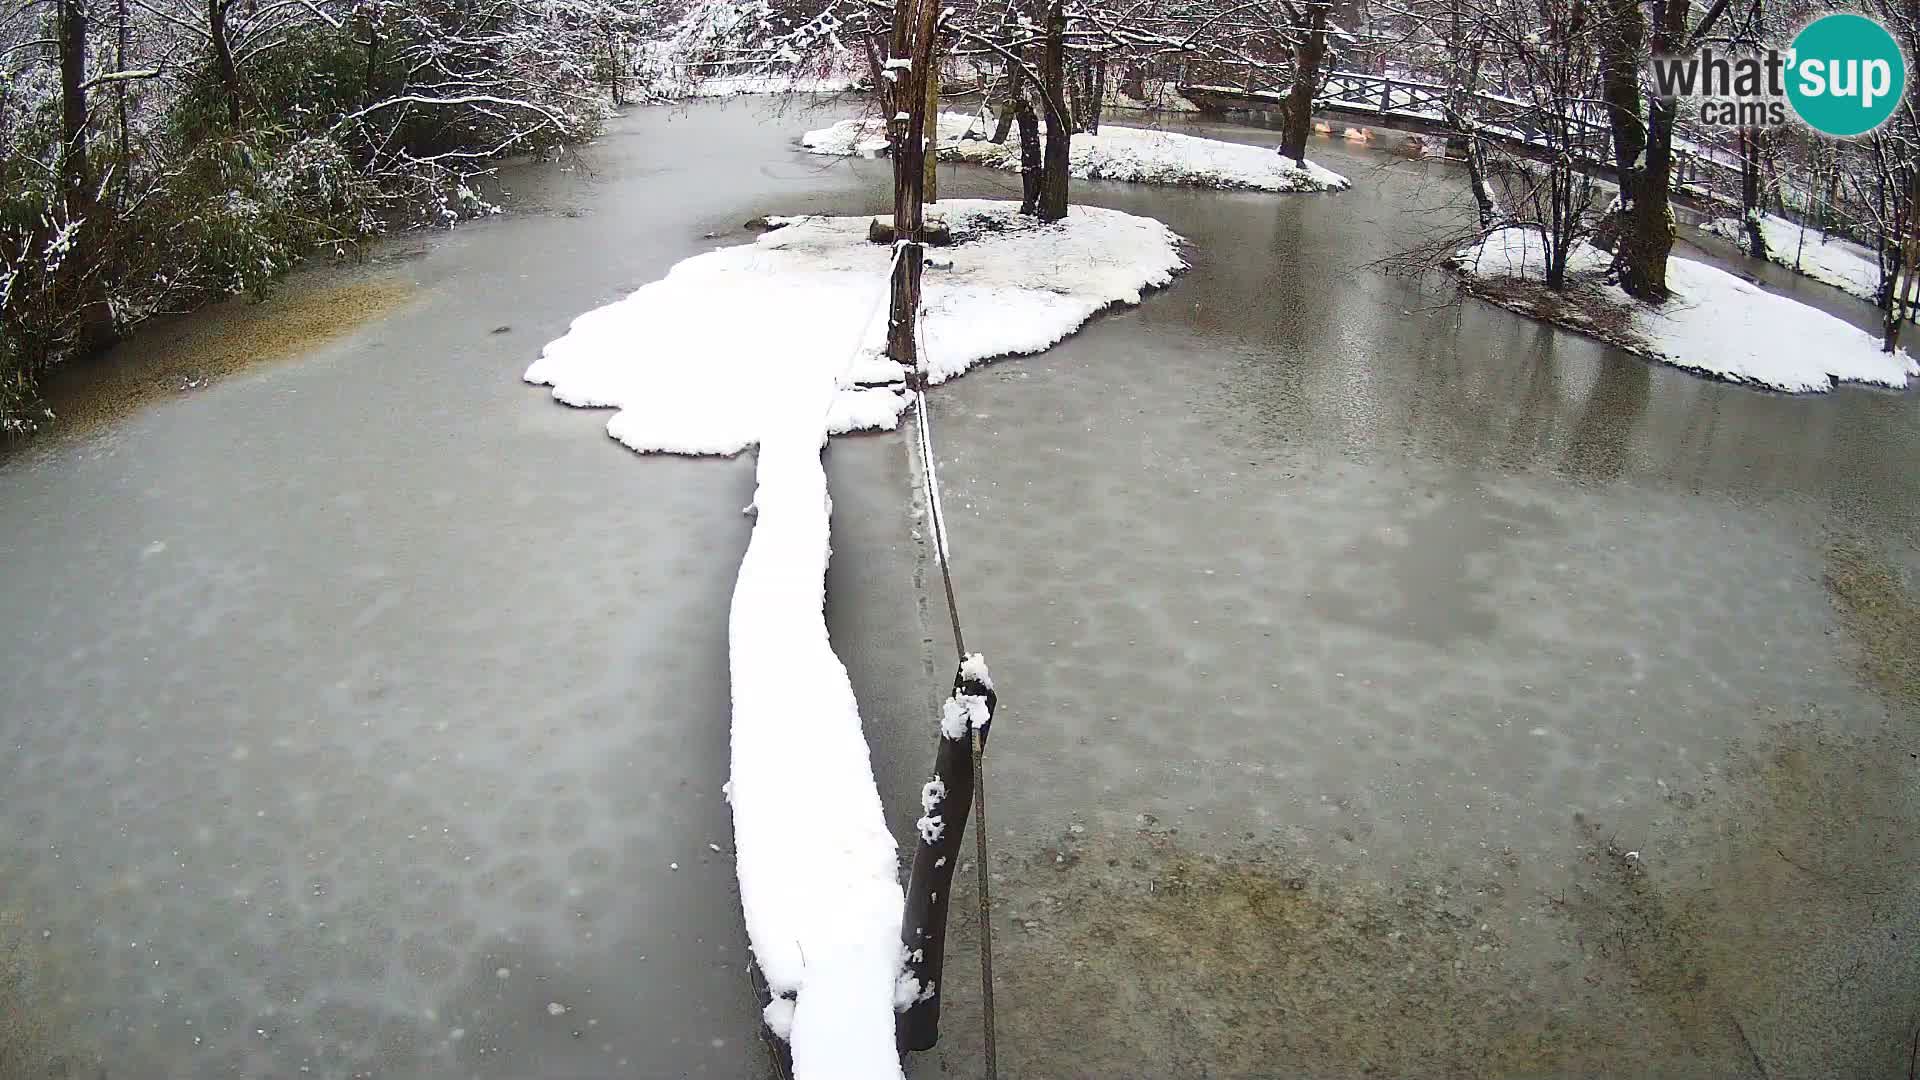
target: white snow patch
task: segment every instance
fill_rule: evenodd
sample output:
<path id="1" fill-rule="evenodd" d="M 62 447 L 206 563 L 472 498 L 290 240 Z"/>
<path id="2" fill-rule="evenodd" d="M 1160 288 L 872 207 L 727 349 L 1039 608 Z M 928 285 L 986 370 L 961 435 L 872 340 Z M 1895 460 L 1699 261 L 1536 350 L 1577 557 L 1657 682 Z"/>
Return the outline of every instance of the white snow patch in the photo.
<path id="1" fill-rule="evenodd" d="M 966 708 L 958 698 L 950 697 L 942 704 L 942 714 L 940 727 L 942 736 L 949 739 L 960 739 L 966 736 L 968 729 L 968 714 Z"/>
<path id="2" fill-rule="evenodd" d="M 1671 257 L 1666 281 L 1673 296 L 1658 308 L 1634 300 L 1614 285 L 1601 286 L 1604 296 L 1627 308 L 1632 329 L 1643 345 L 1634 351 L 1674 366 L 1731 381 L 1788 392 L 1827 392 L 1839 381 L 1902 388 L 1920 374 L 1920 366 L 1904 350 L 1883 354 L 1879 338 L 1817 309 L 1764 290 L 1732 274 L 1689 259 Z M 1466 274 L 1486 280 L 1510 277 L 1543 280 L 1546 252 L 1537 231 L 1508 227 L 1455 255 L 1455 264 Z M 1569 257 L 1569 278 L 1586 277 L 1596 284 L 1610 262 L 1607 253 L 1583 244 Z"/>
<path id="3" fill-rule="evenodd" d="M 763 1019 L 766 1025 L 775 1035 L 783 1040 L 790 1040 L 795 1010 L 795 1004 L 792 998 L 777 995 L 763 1008 Z"/>
<path id="4" fill-rule="evenodd" d="M 931 814 L 935 810 L 946 795 L 946 786 L 944 781 L 937 776 L 924 784 L 921 795 L 921 802 L 924 812 Z"/>
<path id="5" fill-rule="evenodd" d="M 1309 161 L 1304 169 L 1270 148 L 1216 140 L 1169 131 L 1102 124 L 1098 134 L 1073 134 L 1070 146 L 1070 173 L 1078 178 L 1282 192 L 1343 190 L 1351 186 L 1347 178 Z M 943 112 L 939 118 L 939 157 L 1013 172 L 1020 169 L 1020 151 L 1016 137 L 999 144 L 988 142 L 989 123 L 977 116 Z M 873 156 L 887 148 L 886 124 L 876 118 L 844 120 L 826 128 L 803 133 L 800 145 L 811 153 L 833 156 Z"/>
<path id="6" fill-rule="evenodd" d="M 982 653 L 970 653 L 960 665 L 960 675 L 963 680 L 973 681 L 983 688 L 989 690 L 994 688 L 990 671 Z"/>
<path id="7" fill-rule="evenodd" d="M 921 817 L 915 823 L 923 842 L 929 845 L 937 843 L 944 834 L 944 824 L 941 816 L 929 814 Z"/>

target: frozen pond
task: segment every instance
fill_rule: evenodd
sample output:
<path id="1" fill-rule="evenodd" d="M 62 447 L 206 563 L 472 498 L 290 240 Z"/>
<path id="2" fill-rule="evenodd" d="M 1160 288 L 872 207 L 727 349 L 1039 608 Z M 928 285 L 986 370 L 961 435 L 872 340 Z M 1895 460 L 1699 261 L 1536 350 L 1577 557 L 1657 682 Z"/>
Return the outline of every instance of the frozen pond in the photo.
<path id="1" fill-rule="evenodd" d="M 1854 390 L 1798 400 L 1708 383 L 1365 268 L 1453 174 L 1363 147 L 1316 142 L 1315 158 L 1356 181 L 1343 196 L 1230 195 L 1083 182 L 1075 197 L 1160 218 L 1194 242 L 1194 269 L 1169 290 L 1037 357 L 991 365 L 939 390 L 936 414 L 970 644 L 987 652 L 1003 691 L 990 772 L 1000 905 L 1001 1063 L 1007 1077 L 1357 1075 L 1899 1075 L 1919 976 L 1916 771 L 1909 607 L 1865 611 L 1851 582 L 1879 595 L 1920 568 L 1920 398 Z M 227 311 L 141 335 L 128 352 L 287 356 L 283 364 L 168 361 L 190 388 L 114 416 L 79 372 L 55 396 L 99 417 L 0 460 L 0 1062 L 64 1062 L 71 1076 L 761 1076 L 765 1070 L 728 855 L 726 603 L 749 526 L 750 461 L 636 460 L 600 432 L 604 417 L 556 406 L 517 376 L 571 318 L 654 278 L 758 214 L 879 209 L 887 163 L 808 158 L 788 141 L 817 118 L 771 118 L 759 103 L 637 111 L 566 165 L 513 172 L 516 214 L 390 245 L 371 266 L 294 283 L 342 325 L 277 335 Z M 898 435 L 836 441 L 830 619 L 867 717 L 883 794 L 909 836 L 947 654 Z M 972 955 L 953 956 L 947 1039 L 914 1074 L 973 1076 Z M 1008 195 L 1017 176 L 955 171 L 944 195 Z"/>

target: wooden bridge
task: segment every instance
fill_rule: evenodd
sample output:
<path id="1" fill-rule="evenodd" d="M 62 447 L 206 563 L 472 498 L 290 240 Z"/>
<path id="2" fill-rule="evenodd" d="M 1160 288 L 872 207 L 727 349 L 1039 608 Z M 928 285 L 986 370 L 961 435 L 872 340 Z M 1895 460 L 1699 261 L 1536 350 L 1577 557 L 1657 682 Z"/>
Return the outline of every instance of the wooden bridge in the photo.
<path id="1" fill-rule="evenodd" d="M 1610 127 L 1600 106 L 1590 105 L 1560 117 L 1527 100 L 1481 90 L 1473 95 L 1475 117 L 1483 136 L 1513 152 L 1535 160 L 1545 160 L 1569 150 L 1583 172 L 1610 181 L 1614 176 Z M 1435 137 L 1458 138 L 1458 128 L 1447 120 L 1448 87 L 1401 77 L 1350 71 L 1333 71 L 1313 103 L 1315 115 L 1349 125 L 1388 129 Z M 1730 181 L 1737 192 L 1741 168 L 1731 156 L 1676 138 L 1674 148 L 1673 182 L 1678 193 L 1705 202 L 1726 197 L 1713 195 L 1714 180 Z M 1178 91 L 1206 113 L 1245 112 L 1271 115 L 1283 111 L 1287 94 L 1248 87 L 1197 84 L 1179 86 Z"/>

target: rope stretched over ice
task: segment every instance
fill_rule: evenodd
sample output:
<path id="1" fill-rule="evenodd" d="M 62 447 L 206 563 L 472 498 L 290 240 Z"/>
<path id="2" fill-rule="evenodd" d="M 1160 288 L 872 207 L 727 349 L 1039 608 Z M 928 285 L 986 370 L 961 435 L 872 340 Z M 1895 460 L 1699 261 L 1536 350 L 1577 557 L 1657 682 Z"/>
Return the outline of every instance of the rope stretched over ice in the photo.
<path id="1" fill-rule="evenodd" d="M 988 819 L 983 760 L 983 737 L 978 727 L 969 724 L 974 782 L 974 801 L 978 913 L 983 1004 L 985 1067 L 986 1080 L 997 1080 L 996 1021 L 993 991 L 990 877 L 988 865 Z M 917 442 L 922 460 L 928 503 L 956 649 L 962 664 L 968 659 L 961 622 L 957 609 L 951 567 L 951 551 L 945 525 L 931 431 L 931 418 L 926 396 L 930 365 L 924 308 L 916 313 L 915 330 L 919 348 L 912 383 L 915 397 Z"/>

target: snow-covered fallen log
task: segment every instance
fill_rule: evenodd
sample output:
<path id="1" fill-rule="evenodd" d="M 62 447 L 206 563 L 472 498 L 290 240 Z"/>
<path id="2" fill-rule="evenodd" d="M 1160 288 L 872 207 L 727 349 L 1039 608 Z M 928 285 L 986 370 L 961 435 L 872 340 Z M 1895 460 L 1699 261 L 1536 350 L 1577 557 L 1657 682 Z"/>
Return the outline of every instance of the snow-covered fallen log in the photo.
<path id="1" fill-rule="evenodd" d="M 775 997 L 764 1014 L 769 1028 L 789 1040 L 798 1080 L 896 1080 L 895 1016 L 902 965 L 902 893 L 855 700 L 843 666 L 831 649 L 822 611 L 829 546 L 829 498 L 819 451 L 830 432 L 894 426 L 907 400 L 897 388 L 858 386 L 904 374 L 882 355 L 890 247 L 867 242 L 868 217 L 786 218 L 756 241 L 695 256 L 623 300 L 581 316 L 524 374 L 572 405 L 617 407 L 607 431 L 635 450 L 727 455 L 758 443 L 755 526 L 732 600 L 729 649 L 733 704 L 730 791 L 742 903 L 753 953 Z M 1139 302 L 1144 289 L 1167 284 L 1183 265 L 1177 236 L 1157 221 L 1099 208 L 1075 207 L 1066 220 L 1048 226 L 1018 214 L 1013 203 L 952 200 L 935 209 L 954 235 L 954 244 L 933 251 L 923 286 L 925 343 L 936 383 L 993 356 L 1042 351 L 1107 306 Z"/>
<path id="2" fill-rule="evenodd" d="M 1352 186 L 1347 178 L 1309 161 L 1303 169 L 1273 149 L 1153 129 L 1102 124 L 1098 134 L 1075 134 L 1071 139 L 1069 172 L 1079 178 L 1274 192 L 1339 191 Z M 986 140 L 991 124 L 977 116 L 943 112 L 939 119 L 939 157 L 1015 172 L 1020 169 L 1020 150 L 1015 137 L 997 145 Z M 888 146 L 884 122 L 871 118 L 845 120 L 801 135 L 801 146 L 810 152 L 830 156 L 875 156 Z"/>
<path id="3" fill-rule="evenodd" d="M 1882 353 L 1879 338 L 1822 311 L 1769 292 L 1726 272 L 1686 258 L 1669 258 L 1667 280 L 1672 296 L 1659 307 L 1643 303 L 1603 280 L 1611 258 L 1603 251 L 1582 243 L 1568 259 L 1568 288 L 1560 292 L 1545 289 L 1545 250 L 1538 231 L 1508 227 L 1457 253 L 1453 262 L 1473 292 L 1502 305 L 1567 325 L 1657 361 L 1723 380 L 1787 392 L 1827 392 L 1839 381 L 1904 389 L 1920 372 L 1920 366 L 1904 350 Z"/>

